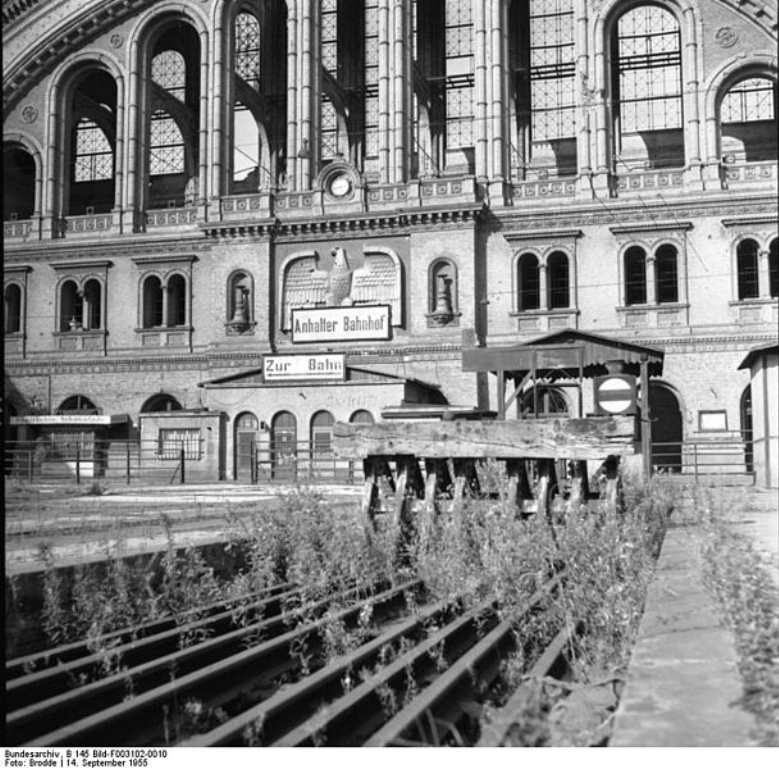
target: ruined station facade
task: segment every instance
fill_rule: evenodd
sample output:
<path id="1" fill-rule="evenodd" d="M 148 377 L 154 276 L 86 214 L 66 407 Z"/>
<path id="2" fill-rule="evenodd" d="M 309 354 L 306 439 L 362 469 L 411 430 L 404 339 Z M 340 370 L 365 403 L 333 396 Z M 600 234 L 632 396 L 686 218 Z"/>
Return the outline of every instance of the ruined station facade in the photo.
<path id="1" fill-rule="evenodd" d="M 495 409 L 495 377 L 462 371 L 462 347 L 517 345 L 574 330 L 663 351 L 665 365 L 649 384 L 656 442 L 738 439 L 751 427 L 750 371 L 740 365 L 751 353 L 776 343 L 779 281 L 777 222 L 777 16 L 775 4 L 742 0 L 3 0 L 3 143 L 5 398 L 6 437 L 31 441 L 47 429 L 81 429 L 80 416 L 96 416 L 112 441 L 135 437 L 148 414 L 180 414 L 167 433 L 177 438 L 220 431 L 221 477 L 241 477 L 241 445 L 273 440 L 327 446 L 334 421 L 377 422 L 385 409 L 413 403 Z M 569 390 L 546 387 L 539 408 L 548 412 L 574 411 Z M 525 407 L 533 392 L 523 391 L 508 417 Z"/>

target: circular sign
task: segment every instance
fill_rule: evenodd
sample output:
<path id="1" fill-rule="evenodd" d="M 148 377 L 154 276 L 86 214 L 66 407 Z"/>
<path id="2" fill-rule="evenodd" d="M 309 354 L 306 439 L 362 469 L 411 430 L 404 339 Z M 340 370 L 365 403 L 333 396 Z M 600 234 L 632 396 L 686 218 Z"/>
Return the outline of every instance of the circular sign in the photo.
<path id="1" fill-rule="evenodd" d="M 608 378 L 600 383 L 598 387 L 598 399 L 600 407 L 607 412 L 617 414 L 624 412 L 633 405 L 634 393 L 633 388 L 628 381 L 620 378 Z"/>

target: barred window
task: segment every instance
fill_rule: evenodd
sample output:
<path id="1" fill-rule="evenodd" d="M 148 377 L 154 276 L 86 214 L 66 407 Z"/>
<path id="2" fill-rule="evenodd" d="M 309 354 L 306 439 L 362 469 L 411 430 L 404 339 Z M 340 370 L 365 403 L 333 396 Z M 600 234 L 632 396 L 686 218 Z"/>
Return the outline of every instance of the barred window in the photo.
<path id="1" fill-rule="evenodd" d="M 531 135 L 533 141 L 546 141 L 575 136 L 573 0 L 530 0 L 529 9 L 530 51 L 530 95 L 532 115 L 531 124 Z"/>
<path id="2" fill-rule="evenodd" d="M 260 92 L 260 24 L 255 16 L 245 12 L 237 14 L 235 25 L 235 73 L 256 91 Z"/>
<path id="3" fill-rule="evenodd" d="M 365 88 L 364 109 L 365 155 L 371 157 L 378 155 L 378 127 L 379 109 L 378 92 L 379 70 L 379 25 L 378 0 L 367 0 L 365 6 L 364 33 L 364 70 Z"/>
<path id="4" fill-rule="evenodd" d="M 445 9 L 446 106 L 447 134 L 447 149 L 458 149 L 472 147 L 474 142 L 473 127 L 473 103 L 474 97 L 473 64 L 473 34 L 472 5 L 470 0 L 446 0 Z"/>
<path id="5" fill-rule="evenodd" d="M 721 123 L 742 123 L 756 121 L 773 121 L 775 117 L 775 86 L 770 80 L 763 78 L 752 78 L 739 82 L 728 91 L 723 98 L 721 106 Z"/>
<path id="6" fill-rule="evenodd" d="M 150 129 L 150 175 L 157 175 L 183 173 L 185 169 L 185 149 L 183 137 L 175 120 L 165 110 L 156 110 L 152 115 Z"/>
<path id="7" fill-rule="evenodd" d="M 113 150 L 105 134 L 95 122 L 87 118 L 81 118 L 76 127 L 74 181 L 79 182 L 88 182 L 111 179 L 113 175 Z"/>
<path id="8" fill-rule="evenodd" d="M 338 73 L 338 0 L 322 0 L 321 17 L 321 55 L 323 68 L 331 75 L 337 79 Z M 338 132 L 339 122 L 337 112 L 334 105 L 327 96 L 322 96 L 320 127 L 321 141 L 320 152 L 323 160 L 332 160 L 336 156 L 339 146 L 339 139 Z"/>
<path id="9" fill-rule="evenodd" d="M 158 457 L 164 459 L 179 459 L 183 449 L 185 459 L 194 460 L 200 460 L 200 430 L 196 428 L 187 428 L 169 429 L 159 429 L 158 442 Z"/>
<path id="10" fill-rule="evenodd" d="M 186 63 L 182 54 L 174 50 L 165 50 L 152 57 L 152 80 L 182 102 L 185 102 L 186 80 Z"/>
<path id="11" fill-rule="evenodd" d="M 616 62 L 618 70 L 618 107 L 622 133 L 627 133 L 680 128 L 682 124 L 682 103 L 680 34 L 678 22 L 672 13 L 655 5 L 645 5 L 627 12 L 619 19 L 616 47 Z"/>

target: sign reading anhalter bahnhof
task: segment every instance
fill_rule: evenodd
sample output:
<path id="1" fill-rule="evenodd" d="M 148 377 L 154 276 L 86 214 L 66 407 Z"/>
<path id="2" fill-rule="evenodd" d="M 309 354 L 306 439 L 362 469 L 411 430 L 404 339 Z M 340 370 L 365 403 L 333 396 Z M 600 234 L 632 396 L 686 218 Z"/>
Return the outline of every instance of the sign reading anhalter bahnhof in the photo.
<path id="1" fill-rule="evenodd" d="M 308 342 L 335 342 L 365 340 L 385 340 L 390 338 L 390 307 L 386 305 L 334 307 L 316 309 L 292 309 L 292 339 L 293 343 Z"/>
<path id="2" fill-rule="evenodd" d="M 345 380 L 345 354 L 312 354 L 310 355 L 269 355 L 263 357 L 263 378 L 265 382 L 277 382 L 323 380 Z"/>

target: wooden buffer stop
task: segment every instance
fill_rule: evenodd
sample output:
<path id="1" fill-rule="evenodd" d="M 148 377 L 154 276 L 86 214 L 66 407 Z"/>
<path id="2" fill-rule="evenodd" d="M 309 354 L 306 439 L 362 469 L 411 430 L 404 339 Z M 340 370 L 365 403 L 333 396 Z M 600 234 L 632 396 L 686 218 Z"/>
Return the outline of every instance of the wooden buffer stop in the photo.
<path id="1" fill-rule="evenodd" d="M 456 406 L 403 406 L 383 410 L 383 421 L 376 424 L 334 424 L 332 449 L 338 458 L 363 461 L 365 480 L 362 511 L 372 523 L 377 512 L 389 512 L 397 524 L 408 521 L 412 512 L 422 515 L 423 525 L 431 523 L 443 505 L 457 512 L 467 491 L 476 495 L 490 493 L 482 483 L 479 465 L 492 459 L 505 467 L 505 484 L 499 495 L 520 514 L 550 513 L 553 503 L 561 500 L 570 507 L 578 507 L 597 497 L 612 509 L 620 505 L 620 459 L 643 452 L 642 469 L 647 476 L 651 471 L 648 428 L 640 429 L 641 421 L 648 422 L 648 378 L 662 372 L 663 352 L 618 340 L 568 330 L 522 345 L 489 348 L 463 347 L 462 370 L 497 375 L 497 410 L 488 411 Z M 572 387 L 575 412 L 540 412 L 539 405 L 546 388 L 558 391 L 563 387 Z M 584 414 L 584 380 L 592 379 L 593 413 Z"/>

